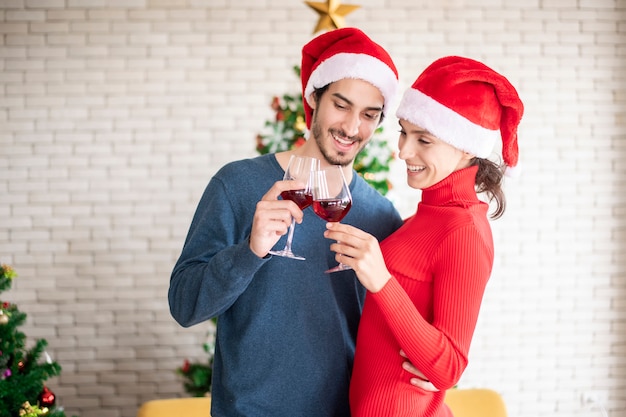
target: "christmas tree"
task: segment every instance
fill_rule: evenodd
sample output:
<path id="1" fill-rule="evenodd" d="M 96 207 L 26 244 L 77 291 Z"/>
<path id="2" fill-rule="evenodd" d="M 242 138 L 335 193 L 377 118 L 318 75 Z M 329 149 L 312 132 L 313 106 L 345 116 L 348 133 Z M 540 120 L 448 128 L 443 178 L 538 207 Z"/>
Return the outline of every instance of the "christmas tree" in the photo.
<path id="1" fill-rule="evenodd" d="M 51 377 L 59 375 L 61 371 L 60 365 L 50 359 L 45 350 L 48 342 L 44 339 L 36 340 L 32 348 L 26 348 L 26 335 L 18 329 L 26 322 L 26 314 L 19 311 L 15 304 L 0 301 L 0 417 L 35 417 L 39 416 L 54 417 L 65 417 L 64 412 L 55 406 L 55 395 L 44 385 L 44 381 Z M 0 268 L 0 292 L 10 289 L 13 280 L 17 275 L 10 266 L 2 264 Z M 46 357 L 46 361 L 39 361 L 43 353 Z"/>

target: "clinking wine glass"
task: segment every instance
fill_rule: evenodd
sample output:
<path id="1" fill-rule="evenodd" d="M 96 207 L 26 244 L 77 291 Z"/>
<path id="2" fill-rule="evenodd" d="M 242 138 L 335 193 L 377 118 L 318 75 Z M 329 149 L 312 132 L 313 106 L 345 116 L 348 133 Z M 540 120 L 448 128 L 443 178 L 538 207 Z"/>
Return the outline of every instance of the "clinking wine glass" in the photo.
<path id="1" fill-rule="evenodd" d="M 311 173 L 319 168 L 319 161 L 315 158 L 292 155 L 290 159 L 284 175 L 283 180 L 296 180 L 306 185 L 303 188 L 294 190 L 286 190 L 281 193 L 281 197 L 285 200 L 290 200 L 297 204 L 300 209 L 303 210 L 312 204 L 311 179 Z M 295 227 L 295 218 L 292 218 L 292 222 L 290 226 L 285 247 L 281 250 L 273 250 L 269 252 L 270 254 L 300 260 L 305 260 L 304 257 L 295 254 L 292 250 L 292 244 Z"/>
<path id="2" fill-rule="evenodd" d="M 348 184 L 343 174 L 343 170 L 341 166 L 336 165 L 320 170 L 314 172 L 312 177 L 313 203 L 313 209 L 316 214 L 323 219 L 329 222 L 339 222 L 344 218 L 350 209 L 352 204 L 352 200 Z M 337 266 L 325 271 L 327 273 L 352 269 L 350 267 L 340 262 Z"/>

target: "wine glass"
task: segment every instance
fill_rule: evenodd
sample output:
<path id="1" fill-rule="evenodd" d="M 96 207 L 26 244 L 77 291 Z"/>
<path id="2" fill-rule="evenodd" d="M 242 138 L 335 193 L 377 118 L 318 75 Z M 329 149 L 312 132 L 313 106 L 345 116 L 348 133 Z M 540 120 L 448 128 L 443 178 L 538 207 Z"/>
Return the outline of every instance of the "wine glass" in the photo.
<path id="1" fill-rule="evenodd" d="M 320 217 L 329 222 L 339 222 L 344 218 L 350 209 L 352 204 L 351 194 L 341 166 L 337 165 L 320 170 L 314 172 L 312 179 L 313 202 L 312 206 L 315 213 Z M 350 269 L 352 268 L 342 263 L 340 263 L 336 266 L 324 272 L 328 273 Z"/>
<path id="2" fill-rule="evenodd" d="M 312 204 L 312 196 L 310 178 L 311 180 L 311 173 L 319 168 L 319 160 L 315 158 L 293 155 L 292 154 L 282 180 L 296 180 L 304 184 L 304 188 L 293 190 L 286 190 L 281 193 L 281 197 L 285 200 L 290 200 L 297 204 L 300 209 L 303 210 Z M 305 260 L 304 257 L 295 254 L 292 250 L 292 244 L 295 227 L 295 218 L 292 217 L 292 222 L 290 226 L 285 247 L 281 250 L 273 250 L 269 252 L 270 254 L 300 260 Z"/>

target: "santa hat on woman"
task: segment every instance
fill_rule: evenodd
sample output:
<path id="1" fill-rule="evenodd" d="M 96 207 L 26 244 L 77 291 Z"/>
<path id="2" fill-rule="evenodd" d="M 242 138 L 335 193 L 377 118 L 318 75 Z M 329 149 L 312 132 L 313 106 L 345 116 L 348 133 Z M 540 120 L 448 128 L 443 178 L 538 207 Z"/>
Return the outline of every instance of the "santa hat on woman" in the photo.
<path id="1" fill-rule="evenodd" d="M 343 28 L 327 32 L 315 38 L 302 48 L 302 57 L 301 74 L 303 94 L 303 102 L 307 125 L 310 129 L 311 123 L 313 98 L 312 94 L 315 89 L 321 88 L 333 82 L 346 78 L 359 79 L 369 82 L 380 90 L 384 98 L 384 108 L 389 109 L 398 88 L 398 75 L 397 70 L 389 54 L 379 45 L 357 28 Z"/>
<path id="2" fill-rule="evenodd" d="M 517 129 L 523 114 L 523 105 L 516 90 L 506 78 L 480 62 L 471 59 L 455 56 L 448 56 L 435 61 L 424 71 L 404 94 L 396 114 L 397 117 L 419 126 L 450 145 L 481 158 L 487 158 L 492 152 L 497 140 L 502 139 L 502 159 L 507 167 L 507 175 L 515 175 L 518 159 Z"/>

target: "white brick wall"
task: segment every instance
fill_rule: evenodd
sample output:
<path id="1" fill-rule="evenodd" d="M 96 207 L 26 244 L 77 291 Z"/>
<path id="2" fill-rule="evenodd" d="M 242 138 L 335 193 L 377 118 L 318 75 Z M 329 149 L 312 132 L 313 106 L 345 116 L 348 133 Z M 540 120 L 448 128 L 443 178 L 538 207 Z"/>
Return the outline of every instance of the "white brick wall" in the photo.
<path id="1" fill-rule="evenodd" d="M 133 417 L 141 401 L 184 394 L 173 370 L 187 357 L 204 358 L 201 347 L 208 324 L 182 330 L 169 316 L 166 298 L 169 277 L 200 195 L 212 173 L 227 161 L 255 155 L 253 139 L 271 113 L 269 103 L 273 95 L 299 91 L 291 67 L 299 62 L 301 46 L 310 39 L 318 16 L 301 1 L 237 2 L 206 0 L 0 0 L 0 262 L 12 264 L 19 274 L 13 289 L 0 298 L 17 303 L 29 316 L 25 331 L 30 338 L 47 338 L 51 356 L 63 366 L 63 375 L 47 383 L 68 413 L 86 417 Z M 626 329 L 626 277 L 624 170 L 626 127 L 626 4 L 625 0 L 470 1 L 360 0 L 361 8 L 347 17 L 348 24 L 362 28 L 392 52 L 406 88 L 427 64 L 445 54 L 460 54 L 480 59 L 507 75 L 518 88 L 527 108 L 519 136 L 524 176 L 507 183 L 508 210 L 504 218 L 493 223 L 497 248 L 497 259 L 462 386 L 489 386 L 503 393 L 512 417 L 588 417 L 601 415 L 599 411 L 582 409 L 580 393 L 596 389 L 607 393 L 610 417 L 626 413 Z M 419 195 L 405 186 L 401 165 L 395 165 L 393 199 L 405 216 L 412 213 Z M 396 119 L 391 115 L 385 125 L 390 141 L 396 144 Z"/>

